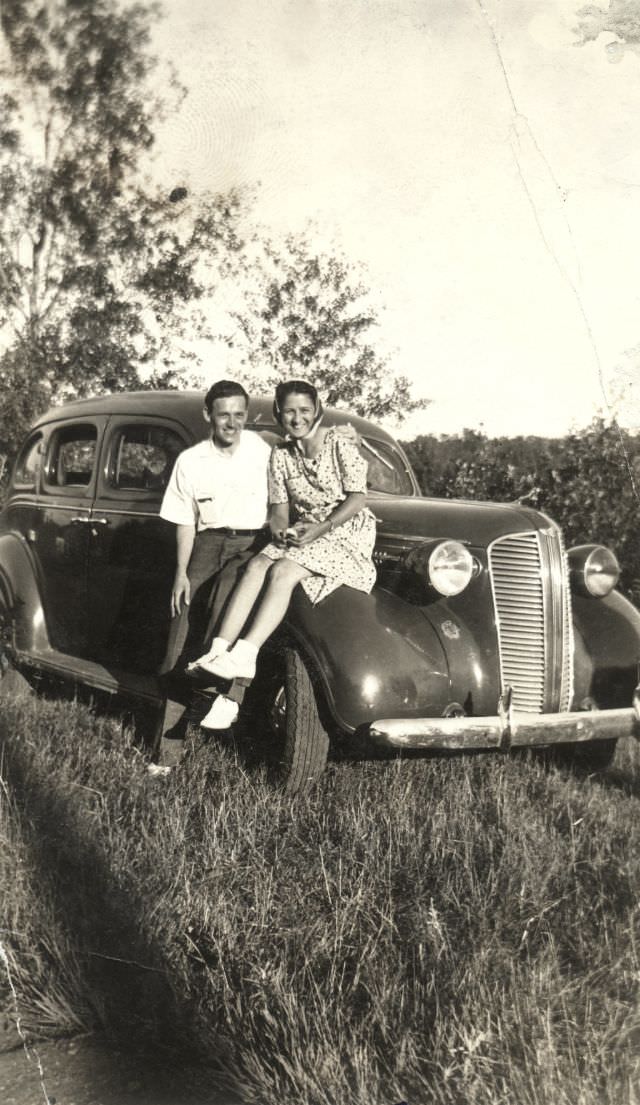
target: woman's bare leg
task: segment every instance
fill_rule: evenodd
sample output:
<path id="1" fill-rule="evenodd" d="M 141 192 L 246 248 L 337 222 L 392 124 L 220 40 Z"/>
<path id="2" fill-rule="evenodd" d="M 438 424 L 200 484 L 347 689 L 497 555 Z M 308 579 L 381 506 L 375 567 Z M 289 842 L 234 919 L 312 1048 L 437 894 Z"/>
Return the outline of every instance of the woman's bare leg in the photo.
<path id="1" fill-rule="evenodd" d="M 265 641 L 281 622 L 286 614 L 294 587 L 312 572 L 286 557 L 273 563 L 264 557 L 270 567 L 267 586 L 249 629 L 241 639 L 237 637 L 253 603 L 249 605 L 248 596 L 255 593 L 255 578 L 261 573 L 256 569 L 247 573 L 251 586 L 242 584 L 238 590 L 240 601 L 235 601 L 219 632 L 228 638 L 238 638 L 233 648 L 212 662 L 208 670 L 217 677 L 245 683 L 254 677 L 257 653 Z M 224 695 L 219 695 L 208 713 L 201 723 L 204 727 L 214 729 L 226 728 L 233 723 L 238 713 L 237 703 Z M 265 578 L 262 572 L 261 581 Z"/>
<path id="2" fill-rule="evenodd" d="M 226 639 L 232 644 L 237 640 L 252 610 L 256 600 L 262 589 L 267 572 L 274 563 L 270 558 L 258 553 L 247 565 L 241 580 L 233 593 L 222 623 L 218 629 L 217 636 Z"/>
<path id="3" fill-rule="evenodd" d="M 285 557 L 274 563 L 268 577 L 267 588 L 251 623 L 250 629 L 244 635 L 243 639 L 249 642 L 259 649 L 266 640 L 282 621 L 287 611 L 294 588 L 303 579 L 313 574 L 308 569 Z"/>

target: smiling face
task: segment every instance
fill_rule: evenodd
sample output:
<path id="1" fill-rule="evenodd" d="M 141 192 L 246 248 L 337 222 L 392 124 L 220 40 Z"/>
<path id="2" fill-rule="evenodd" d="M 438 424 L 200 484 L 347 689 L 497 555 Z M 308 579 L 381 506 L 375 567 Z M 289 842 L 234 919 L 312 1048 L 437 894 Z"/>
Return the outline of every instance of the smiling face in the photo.
<path id="1" fill-rule="evenodd" d="M 316 416 L 316 406 L 310 396 L 302 393 L 290 393 L 283 402 L 280 414 L 284 431 L 296 440 L 305 437 L 313 428 Z"/>
<path id="2" fill-rule="evenodd" d="M 218 448 L 233 450 L 239 443 L 241 433 L 246 423 L 248 415 L 248 408 L 243 396 L 232 396 L 224 398 L 217 398 L 213 402 L 210 416 L 205 408 L 204 414 L 206 419 L 211 425 L 213 441 Z"/>

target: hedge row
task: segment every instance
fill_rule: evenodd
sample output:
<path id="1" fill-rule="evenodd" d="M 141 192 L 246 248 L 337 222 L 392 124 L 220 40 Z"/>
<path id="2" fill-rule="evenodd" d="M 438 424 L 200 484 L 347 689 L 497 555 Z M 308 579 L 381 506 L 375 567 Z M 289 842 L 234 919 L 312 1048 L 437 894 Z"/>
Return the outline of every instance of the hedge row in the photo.
<path id="1" fill-rule="evenodd" d="M 492 438 L 468 429 L 461 435 L 420 436 L 404 445 L 424 493 L 438 497 L 509 502 L 528 496 L 527 501 L 555 519 L 563 528 L 568 546 L 590 542 L 605 544 L 614 550 L 621 564 L 621 589 L 636 602 L 640 604 L 640 438 L 597 418 L 589 427 L 559 439 L 538 437 Z"/>

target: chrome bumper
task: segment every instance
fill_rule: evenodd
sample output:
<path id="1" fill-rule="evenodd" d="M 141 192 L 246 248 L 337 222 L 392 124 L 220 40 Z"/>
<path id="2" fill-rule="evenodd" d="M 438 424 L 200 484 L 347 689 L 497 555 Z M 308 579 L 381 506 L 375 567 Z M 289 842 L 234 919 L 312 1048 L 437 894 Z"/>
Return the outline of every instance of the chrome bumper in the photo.
<path id="1" fill-rule="evenodd" d="M 498 749 L 507 750 L 512 747 L 543 746 L 633 736 L 640 739 L 640 685 L 634 693 L 631 708 L 572 712 L 557 714 L 534 714 L 518 713 L 511 708 L 508 695 L 498 703 L 498 713 L 494 716 L 403 719 L 381 719 L 370 724 L 369 737 L 378 745 L 389 748 L 426 750 L 433 749 Z"/>

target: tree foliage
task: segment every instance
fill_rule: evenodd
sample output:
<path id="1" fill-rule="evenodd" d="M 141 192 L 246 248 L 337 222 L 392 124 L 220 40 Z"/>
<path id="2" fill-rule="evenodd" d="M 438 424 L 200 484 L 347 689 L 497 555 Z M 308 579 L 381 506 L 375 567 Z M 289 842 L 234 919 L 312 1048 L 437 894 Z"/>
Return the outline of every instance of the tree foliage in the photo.
<path id="1" fill-rule="evenodd" d="M 594 4 L 586 5 L 578 10 L 579 21 L 575 29 L 580 44 L 596 41 L 601 33 L 616 35 L 616 41 L 609 43 L 606 48 L 609 59 L 614 62 L 621 61 L 626 48 L 637 50 L 640 45 L 640 0 L 610 0 L 607 8 Z"/>
<path id="2" fill-rule="evenodd" d="M 1 18 L 3 57 L 0 126 L 0 414 L 5 428 L 0 438 L 0 452 L 11 454 L 28 418 L 52 400 L 95 390 L 113 390 L 172 380 L 174 370 L 189 363 L 188 339 L 204 329 L 204 317 L 196 310 L 239 245 L 237 230 L 239 196 L 205 197 L 192 209 L 182 188 L 170 193 L 144 179 L 141 168 L 154 143 L 154 127 L 164 108 L 149 84 L 157 62 L 149 51 L 150 28 L 158 10 L 140 2 L 123 8 L 114 0 L 3 0 Z"/>
<path id="3" fill-rule="evenodd" d="M 596 542 L 611 546 L 622 566 L 621 587 L 640 604 L 640 548 L 637 519 L 640 500 L 640 439 L 623 431 L 615 424 L 596 418 L 589 427 L 559 439 L 532 437 L 491 439 L 468 429 L 461 435 L 423 436 L 404 444 L 424 493 L 438 497 L 506 501 L 525 498 L 562 525 L 567 545 Z"/>
<path id="4" fill-rule="evenodd" d="M 288 236 L 280 246 L 265 238 L 255 254 L 247 260 L 247 281 L 243 307 L 232 312 L 237 329 L 230 342 L 241 347 L 241 359 L 255 387 L 272 387 L 279 379 L 300 378 L 313 382 L 330 405 L 346 406 L 365 417 L 401 419 L 412 411 L 425 406 L 427 401 L 412 398 L 409 379 L 393 372 L 388 357 L 378 355 L 371 341 L 371 332 L 378 324 L 378 317 L 357 267 L 338 254 L 319 253 L 306 235 Z"/>
<path id="5" fill-rule="evenodd" d="M 406 413 L 420 404 L 410 398 L 408 380 L 393 375 L 368 340 L 376 315 L 365 305 L 365 288 L 344 259 L 316 255 L 305 238 L 290 238 L 279 248 L 254 231 L 254 252 L 239 235 L 246 201 L 237 194 L 191 198 L 184 187 L 161 188 L 144 175 L 154 143 L 154 128 L 167 107 L 153 90 L 159 86 L 149 36 L 159 9 L 145 0 L 124 5 L 114 0 L 3 0 L 1 11 L 0 184 L 0 457 L 10 458 L 33 415 L 54 401 L 98 391 L 175 384 L 184 370 L 197 366 L 194 339 L 211 336 L 211 297 L 223 282 L 247 286 L 246 302 L 233 321 L 242 346 L 241 367 L 259 374 L 264 387 L 286 374 L 312 377 L 329 399 L 378 417 Z M 166 93 L 179 99 L 180 89 L 169 79 Z"/>

